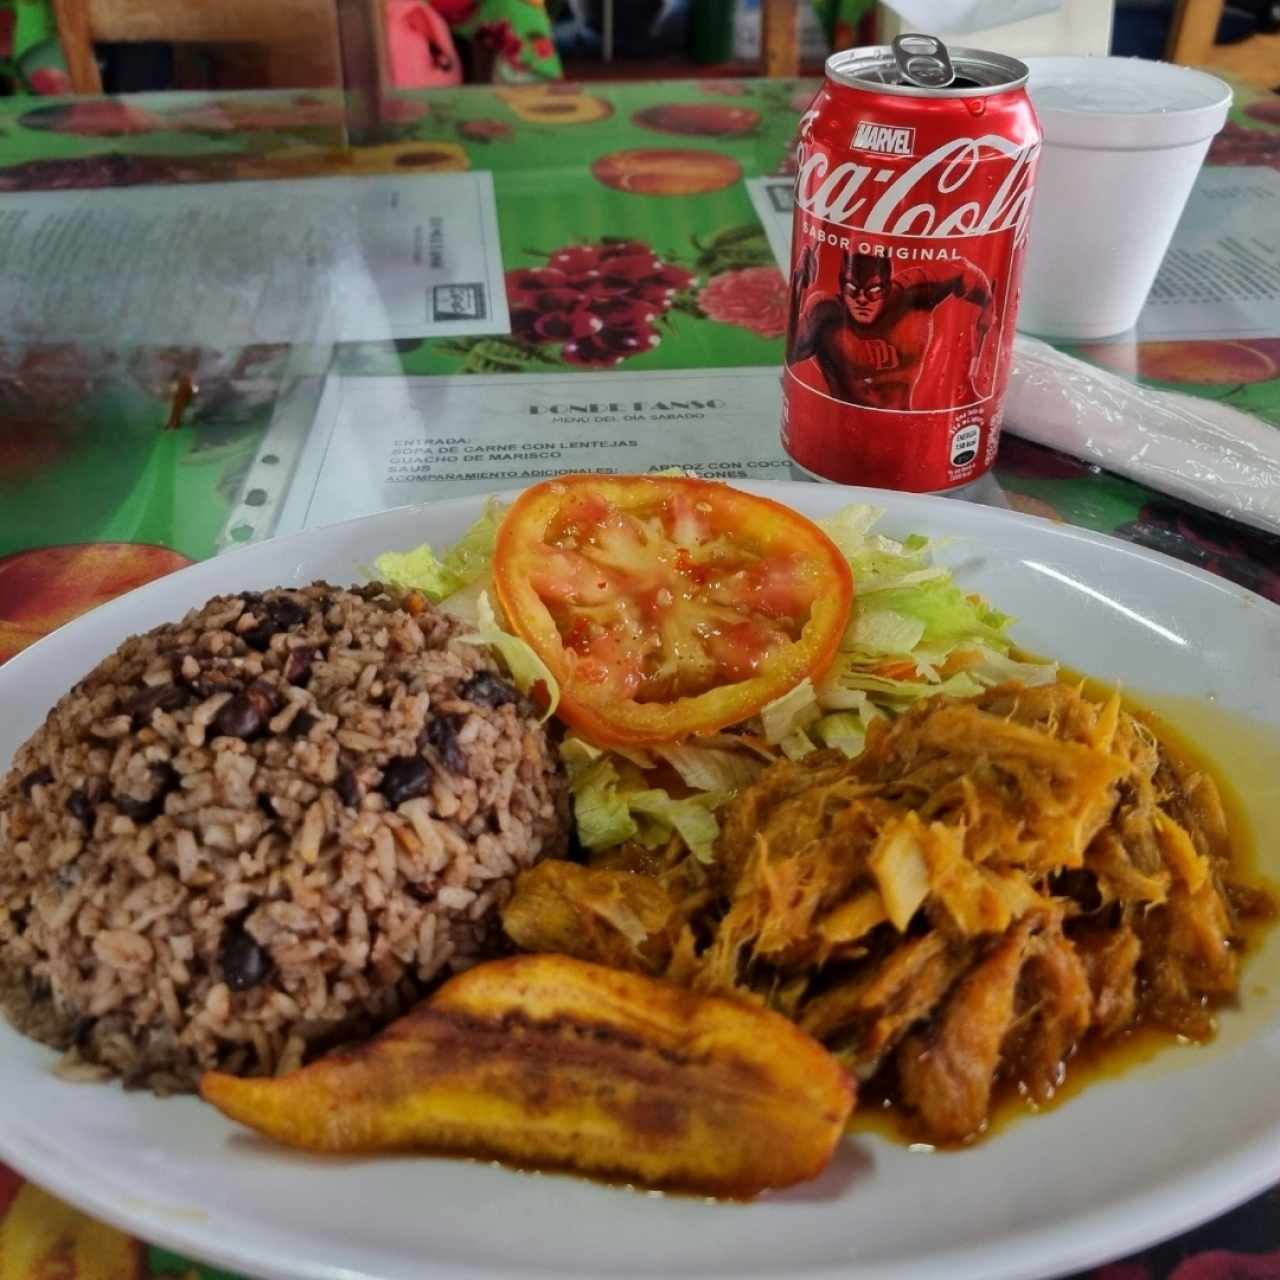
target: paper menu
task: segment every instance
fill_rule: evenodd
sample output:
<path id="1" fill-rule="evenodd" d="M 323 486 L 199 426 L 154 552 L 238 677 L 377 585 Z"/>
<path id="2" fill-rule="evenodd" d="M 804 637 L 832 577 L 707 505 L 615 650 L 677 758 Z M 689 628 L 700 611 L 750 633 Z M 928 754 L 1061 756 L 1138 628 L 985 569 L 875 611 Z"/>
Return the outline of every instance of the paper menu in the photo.
<path id="1" fill-rule="evenodd" d="M 763 226 L 776 260 L 785 274 L 790 271 L 790 251 L 794 205 L 793 201 L 794 179 L 786 177 L 761 177 L 747 180 L 746 184 L 753 207 Z"/>
<path id="2" fill-rule="evenodd" d="M 790 480 L 792 469 L 779 441 L 780 403 L 779 370 L 770 367 L 643 373 L 590 373 L 422 378 L 330 377 L 275 531 L 285 533 L 422 501 L 521 487 L 566 471 L 643 472 L 679 466 L 716 479 Z"/>
<path id="3" fill-rule="evenodd" d="M 1254 165 L 1202 168 L 1136 328 L 1138 340 L 1181 338 L 1228 338 L 1277 337 L 1280 331 L 1280 171 Z"/>
<path id="4" fill-rule="evenodd" d="M 94 343 L 116 347 L 161 344 L 222 348 L 274 342 L 325 343 L 503 333 L 509 326 L 491 174 L 471 172 L 304 179 L 44 192 L 0 196 L 0 340 Z"/>

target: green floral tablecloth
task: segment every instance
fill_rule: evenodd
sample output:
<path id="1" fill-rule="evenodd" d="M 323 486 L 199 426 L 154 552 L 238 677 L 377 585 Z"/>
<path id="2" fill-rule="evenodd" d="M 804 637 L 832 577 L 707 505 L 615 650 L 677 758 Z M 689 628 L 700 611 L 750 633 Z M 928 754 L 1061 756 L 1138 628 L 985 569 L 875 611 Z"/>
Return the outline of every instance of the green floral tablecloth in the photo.
<path id="1" fill-rule="evenodd" d="M 375 173 L 432 156 L 493 173 L 504 261 L 509 269 L 538 265 L 563 245 L 610 236 L 639 240 L 698 277 L 697 301 L 673 312 L 661 345 L 627 362 L 630 369 L 721 368 L 780 364 L 782 281 L 742 179 L 787 171 L 795 125 L 814 87 L 802 82 L 713 80 L 662 84 L 480 88 L 404 97 L 388 132 L 341 166 Z M 62 344 L 0 345 L 0 661 L 104 598 L 218 550 L 279 396 L 289 385 L 290 350 L 282 345 L 206 352 L 177 345 L 123 350 Z M 283 93 L 187 103 L 173 99 L 0 101 L 0 192 L 324 173 L 336 166 L 330 143 L 340 104 L 321 95 Z M 996 475 L 1015 507 L 1154 547 L 1235 579 L 1280 602 L 1280 541 L 1042 448 L 1006 437 Z M 222 1274 L 102 1227 L 0 1167 L 0 1280 Z M 1142 381 L 1237 405 L 1280 427 L 1280 332 L 1269 339 L 1146 344 L 1127 362 Z M 1095 1272 L 1095 1280 L 1280 1278 L 1280 1202 L 1271 1194 L 1176 1242 Z M 576 367 L 500 337 L 473 341 L 422 340 L 346 346 L 335 354 L 339 370 L 391 376 Z M 1209 162 L 1280 165 L 1280 128 L 1269 100 L 1243 93 Z M 622 190 L 609 178 L 637 151 L 662 154 L 655 191 Z M 178 429 L 164 431 L 177 381 L 185 374 L 201 389 Z M 1105 366 L 1116 351 L 1081 346 L 1076 354 Z"/>

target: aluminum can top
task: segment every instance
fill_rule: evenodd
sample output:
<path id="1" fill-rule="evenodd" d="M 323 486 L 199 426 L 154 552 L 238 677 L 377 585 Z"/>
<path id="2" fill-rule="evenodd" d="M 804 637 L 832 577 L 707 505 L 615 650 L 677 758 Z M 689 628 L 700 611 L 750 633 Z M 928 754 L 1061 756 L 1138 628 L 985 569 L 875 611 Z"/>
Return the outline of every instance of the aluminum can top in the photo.
<path id="1" fill-rule="evenodd" d="M 902 34 L 890 45 L 868 46 L 836 52 L 825 61 L 826 78 L 837 85 L 887 94 L 911 97 L 970 98 L 1010 91 L 1025 85 L 1030 71 L 1024 62 L 999 53 L 961 47 L 949 47 L 936 37 L 919 34 Z"/>

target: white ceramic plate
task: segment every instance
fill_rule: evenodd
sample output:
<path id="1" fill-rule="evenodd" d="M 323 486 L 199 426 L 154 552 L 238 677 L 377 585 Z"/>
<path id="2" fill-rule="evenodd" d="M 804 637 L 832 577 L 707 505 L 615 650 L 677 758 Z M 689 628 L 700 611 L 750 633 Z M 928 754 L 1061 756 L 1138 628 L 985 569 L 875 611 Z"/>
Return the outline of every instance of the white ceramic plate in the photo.
<path id="1" fill-rule="evenodd" d="M 632 1277 L 947 1277 L 952 1280 L 1042 1276 L 1085 1266 L 1188 1228 L 1280 1179 L 1280 994 L 1266 978 L 1280 972 L 1279 930 L 1246 971 L 1243 1012 L 1228 1014 L 1213 1048 L 1174 1049 L 1119 1078 L 1103 1079 L 1051 1112 L 1017 1122 L 974 1149 L 948 1154 L 913 1153 L 875 1137 L 847 1139 L 828 1173 L 812 1184 L 745 1206 L 645 1195 L 564 1177 L 513 1173 L 489 1165 L 419 1158 L 343 1160 L 305 1158 L 259 1141 L 191 1098 L 160 1100 L 113 1086 L 66 1084 L 50 1074 L 55 1055 L 0 1025 L 0 1155 L 29 1177 L 89 1211 L 145 1238 L 250 1274 L 284 1278 Z M 796 484 L 755 487 L 816 516 L 860 497 L 887 507 L 885 531 L 955 536 L 947 557 L 960 579 L 1021 618 L 1016 634 L 1023 645 L 1138 690 L 1202 700 L 1275 729 L 1280 725 L 1280 609 L 1228 582 L 1108 538 L 961 502 Z M 389 513 L 268 543 L 192 567 L 93 611 L 0 669 L 0 764 L 40 722 L 55 699 L 127 635 L 175 618 L 215 593 L 326 579 L 348 582 L 383 549 L 449 541 L 479 512 L 479 498 Z M 1258 836 L 1280 850 L 1280 832 L 1261 800 L 1280 775 L 1280 760 L 1262 760 L 1261 737 L 1245 736 L 1223 747 L 1227 764 L 1260 781 L 1245 796 Z"/>

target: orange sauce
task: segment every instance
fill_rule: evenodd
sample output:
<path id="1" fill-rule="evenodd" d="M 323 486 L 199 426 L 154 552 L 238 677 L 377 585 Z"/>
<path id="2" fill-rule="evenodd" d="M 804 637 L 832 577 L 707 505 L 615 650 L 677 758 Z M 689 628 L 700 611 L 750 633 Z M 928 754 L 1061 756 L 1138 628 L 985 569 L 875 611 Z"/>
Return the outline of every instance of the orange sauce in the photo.
<path id="1" fill-rule="evenodd" d="M 1121 693 L 1125 709 L 1150 727 L 1168 751 L 1184 763 L 1209 774 L 1218 786 L 1228 821 L 1233 851 L 1233 880 L 1264 890 L 1280 905 L 1280 728 L 1222 708 L 1215 701 L 1162 694 Z M 1237 1004 L 1225 1006 L 1218 1036 L 1205 1043 L 1192 1042 L 1160 1027 L 1143 1024 L 1112 1040 L 1086 1039 L 1066 1065 L 1065 1079 L 1047 1108 L 1061 1106 L 1099 1082 L 1134 1070 L 1184 1065 L 1186 1055 L 1209 1055 L 1248 1038 L 1280 1008 L 1280 930 L 1272 932 L 1273 918 L 1243 922 L 1243 959 Z M 870 1089 L 863 1094 L 849 1124 L 850 1133 L 875 1135 L 919 1149 L 929 1147 L 913 1129 L 911 1118 Z M 1014 1085 L 998 1087 L 982 1142 L 1022 1118 L 1047 1109 L 1020 1094 Z M 1086 695 L 1099 701 L 1112 695 L 1114 687 L 1063 668 L 1060 674 L 1064 680 L 1084 680 Z"/>

